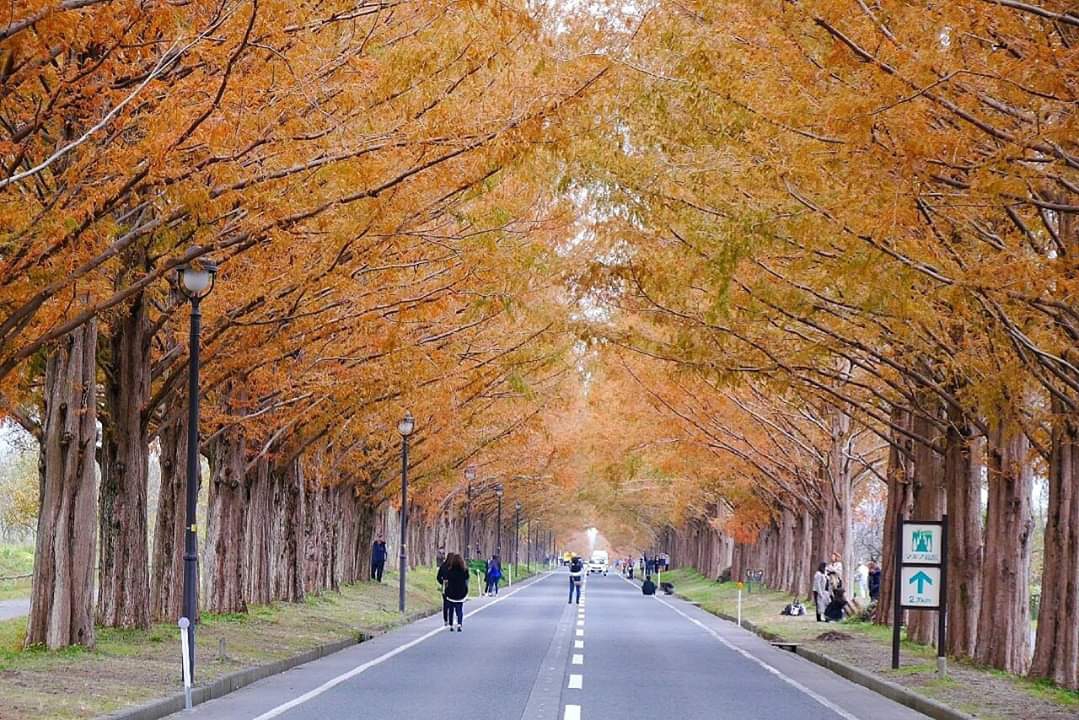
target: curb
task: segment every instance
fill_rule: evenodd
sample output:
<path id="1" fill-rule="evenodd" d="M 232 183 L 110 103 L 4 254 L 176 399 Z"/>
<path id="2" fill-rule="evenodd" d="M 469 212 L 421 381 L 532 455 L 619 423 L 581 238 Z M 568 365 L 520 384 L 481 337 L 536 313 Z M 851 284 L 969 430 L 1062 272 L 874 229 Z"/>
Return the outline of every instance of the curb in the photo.
<path id="1" fill-rule="evenodd" d="M 299 654 L 266 664 L 254 666 L 227 674 L 208 684 L 192 687 L 192 707 L 221 697 L 267 677 L 278 674 L 369 640 L 377 635 L 358 632 L 353 636 L 321 645 Z M 141 705 L 119 710 L 107 715 L 100 716 L 100 720 L 159 720 L 185 709 L 184 693 L 180 692 Z M 430 609 L 405 615 L 404 622 L 381 631 L 386 632 L 433 615 L 436 611 Z"/>
<path id="2" fill-rule="evenodd" d="M 798 646 L 794 650 L 795 654 L 846 679 L 936 720 L 978 720 L 972 716 L 921 695 L 898 684 L 866 671 L 817 652 Z M 770 642 L 781 641 L 781 637 L 773 633 L 762 629 L 750 621 L 743 619 L 741 627 Z M 737 625 L 737 618 L 722 612 L 705 609 L 675 592 L 676 596 L 710 614 Z"/>
<path id="3" fill-rule="evenodd" d="M 794 653 L 851 681 L 936 720 L 977 720 L 971 716 L 918 694 L 898 684 L 811 650 L 798 646 Z"/>

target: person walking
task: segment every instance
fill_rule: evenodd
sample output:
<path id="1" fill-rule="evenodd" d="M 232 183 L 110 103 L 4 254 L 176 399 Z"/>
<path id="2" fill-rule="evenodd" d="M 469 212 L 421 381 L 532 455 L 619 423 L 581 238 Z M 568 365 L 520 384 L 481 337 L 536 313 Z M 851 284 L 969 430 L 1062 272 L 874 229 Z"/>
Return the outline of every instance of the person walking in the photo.
<path id="1" fill-rule="evenodd" d="M 583 582 L 584 566 L 583 562 L 580 557 L 575 555 L 572 559 L 570 564 L 569 583 L 569 598 L 568 603 L 574 603 L 579 604 L 580 600 L 581 587 Z"/>
<path id="2" fill-rule="evenodd" d="M 493 555 L 491 561 L 489 562 L 485 577 L 486 583 L 485 595 L 497 595 L 499 591 L 499 586 L 502 575 L 500 560 L 499 555 Z"/>
<path id="3" fill-rule="evenodd" d="M 440 565 L 436 577 L 436 581 L 442 590 L 443 608 L 443 615 L 444 625 L 448 627 L 451 626 L 451 606 L 446 593 L 447 574 L 450 567 L 449 561 L 450 555 L 447 555 Z"/>
<path id="4" fill-rule="evenodd" d="M 387 556 L 387 552 L 386 543 L 380 534 L 372 545 L 372 553 L 371 579 L 382 582 L 384 568 Z"/>
<path id="5" fill-rule="evenodd" d="M 453 620 L 456 616 L 456 632 L 462 632 L 463 620 L 463 606 L 468 594 L 468 572 L 462 556 L 457 553 L 450 553 L 447 557 L 444 571 L 440 569 L 439 576 L 442 580 L 444 603 L 446 610 L 446 625 L 452 633 L 454 629 Z"/>
<path id="6" fill-rule="evenodd" d="M 816 611 L 816 621 L 820 623 L 823 619 L 823 614 L 831 599 L 830 592 L 828 591 L 827 572 L 827 564 L 820 561 L 817 571 L 814 575 L 813 582 L 813 595 Z"/>

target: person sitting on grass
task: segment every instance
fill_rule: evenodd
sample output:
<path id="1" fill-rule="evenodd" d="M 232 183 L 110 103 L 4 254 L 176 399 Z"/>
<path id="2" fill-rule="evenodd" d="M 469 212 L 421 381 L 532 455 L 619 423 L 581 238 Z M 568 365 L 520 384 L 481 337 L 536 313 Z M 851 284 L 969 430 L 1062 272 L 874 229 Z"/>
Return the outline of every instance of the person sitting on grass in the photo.
<path id="1" fill-rule="evenodd" d="M 648 575 L 642 585 L 642 591 L 644 595 L 655 595 L 656 591 L 656 585 L 653 581 L 650 575 Z"/>

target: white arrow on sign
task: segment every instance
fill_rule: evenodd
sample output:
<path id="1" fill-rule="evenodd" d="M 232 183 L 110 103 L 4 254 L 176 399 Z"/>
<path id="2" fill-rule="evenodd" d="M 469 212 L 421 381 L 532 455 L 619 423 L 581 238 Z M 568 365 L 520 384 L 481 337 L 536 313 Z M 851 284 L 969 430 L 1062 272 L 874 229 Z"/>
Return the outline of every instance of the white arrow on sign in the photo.
<path id="1" fill-rule="evenodd" d="M 940 607 L 940 601 L 941 568 L 933 567 L 911 567 L 903 566 L 901 572 L 901 605 L 910 608 L 920 608 L 935 609 Z"/>

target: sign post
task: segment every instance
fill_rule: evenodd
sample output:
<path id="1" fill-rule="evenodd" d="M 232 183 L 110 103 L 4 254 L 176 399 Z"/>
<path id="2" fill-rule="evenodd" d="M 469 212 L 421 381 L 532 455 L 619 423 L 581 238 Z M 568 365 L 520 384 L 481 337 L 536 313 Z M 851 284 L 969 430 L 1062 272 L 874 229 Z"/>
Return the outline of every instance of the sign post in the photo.
<path id="1" fill-rule="evenodd" d="M 946 657 L 947 554 L 947 515 L 939 521 L 899 520 L 895 545 L 895 565 L 892 669 L 899 669 L 900 628 L 903 610 L 936 610 L 938 614 L 938 671 L 942 676 L 947 673 Z"/>
<path id="2" fill-rule="evenodd" d="M 190 625 L 190 620 L 186 617 L 181 617 L 178 622 L 180 630 L 182 658 L 182 669 L 184 689 L 185 709 L 189 711 L 192 707 L 191 686 L 191 673 L 190 656 L 188 650 L 188 629 Z"/>
<path id="3" fill-rule="evenodd" d="M 743 626 L 742 625 L 742 591 L 744 583 L 740 581 L 737 584 L 737 622 L 739 627 Z"/>

